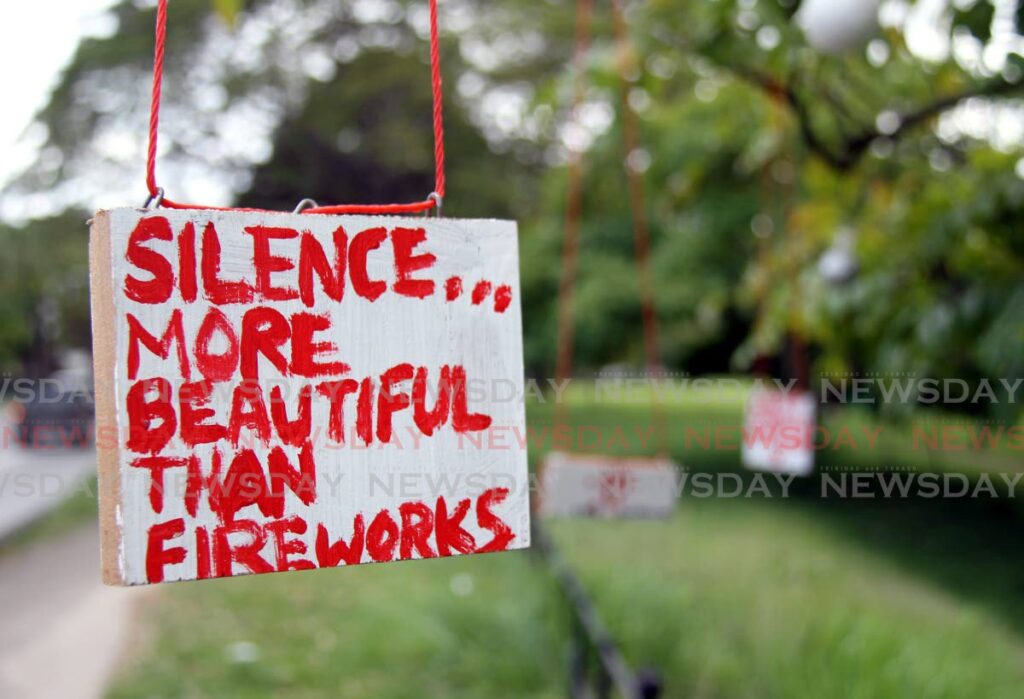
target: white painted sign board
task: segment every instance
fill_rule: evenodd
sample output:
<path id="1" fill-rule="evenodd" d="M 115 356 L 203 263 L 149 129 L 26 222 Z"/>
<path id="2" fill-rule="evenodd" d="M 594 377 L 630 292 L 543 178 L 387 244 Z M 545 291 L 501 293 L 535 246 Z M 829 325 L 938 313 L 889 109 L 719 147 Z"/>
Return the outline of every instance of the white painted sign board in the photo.
<path id="1" fill-rule="evenodd" d="M 786 392 L 761 389 L 756 389 L 749 398 L 746 407 L 742 446 L 742 461 L 749 469 L 784 474 L 803 476 L 811 474 L 814 468 L 814 433 L 816 422 L 816 408 L 813 397 L 807 392 Z"/>
<path id="2" fill-rule="evenodd" d="M 490 386 L 513 384 L 524 393 L 516 226 L 508 221 L 395 217 L 300 215 L 245 211 L 119 209 L 96 215 L 90 246 L 104 578 L 108 583 L 129 585 L 527 548 L 530 535 L 523 401 L 494 398 Z"/>
<path id="3" fill-rule="evenodd" d="M 674 463 L 666 458 L 621 458 L 609 456 L 553 452 L 546 457 L 543 469 L 540 514 L 550 517 L 655 518 L 665 518 L 673 513 L 679 496 L 678 471 Z"/>

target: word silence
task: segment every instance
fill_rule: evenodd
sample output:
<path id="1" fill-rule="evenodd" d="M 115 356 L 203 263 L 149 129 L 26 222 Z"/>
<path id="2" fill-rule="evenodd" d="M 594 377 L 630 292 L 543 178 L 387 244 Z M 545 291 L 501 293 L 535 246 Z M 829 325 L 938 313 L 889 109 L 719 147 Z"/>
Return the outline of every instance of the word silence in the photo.
<path id="1" fill-rule="evenodd" d="M 522 404 L 469 394 L 471 381 L 502 381 L 524 390 L 516 231 L 512 222 L 352 216 L 295 215 L 240 211 L 118 209 L 96 215 L 90 244 L 97 424 L 119 435 L 99 448 L 104 580 L 113 584 L 142 584 L 507 550 L 530 545 L 526 449 L 466 450 L 461 440 L 494 428 L 526 431 Z M 426 501 L 365 487 L 372 478 L 441 475 L 455 486 Z M 459 476 L 483 470 L 506 488 Z M 348 484 L 344 489 L 317 487 L 326 482 Z M 183 489 L 164 488 L 173 479 L 186 483 Z M 416 435 L 413 447 L 397 435 Z"/>

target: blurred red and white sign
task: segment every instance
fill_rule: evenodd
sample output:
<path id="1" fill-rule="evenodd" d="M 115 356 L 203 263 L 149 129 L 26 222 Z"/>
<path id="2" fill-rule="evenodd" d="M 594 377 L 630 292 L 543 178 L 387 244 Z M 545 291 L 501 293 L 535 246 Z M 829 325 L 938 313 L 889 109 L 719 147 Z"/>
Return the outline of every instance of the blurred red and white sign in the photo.
<path id="1" fill-rule="evenodd" d="M 742 461 L 749 469 L 794 475 L 809 475 L 814 469 L 814 432 L 816 424 L 816 413 L 814 399 L 809 393 L 800 391 L 787 392 L 756 389 L 747 401 L 742 444 Z"/>
<path id="2" fill-rule="evenodd" d="M 674 510 L 678 499 L 678 474 L 675 464 L 668 459 L 620 458 L 598 455 L 573 454 L 554 452 L 547 456 L 543 469 L 540 513 L 545 516 L 555 517 L 656 518 L 669 517 Z"/>
<path id="3" fill-rule="evenodd" d="M 96 214 L 90 242 L 104 579 L 114 584 L 141 584 L 505 550 L 530 545 L 526 448 L 489 449 L 487 435 L 496 430 L 526 434 L 523 405 L 471 387 L 504 382 L 524 392 L 516 227 L 508 221 L 280 214 L 250 211 L 120 209 Z"/>

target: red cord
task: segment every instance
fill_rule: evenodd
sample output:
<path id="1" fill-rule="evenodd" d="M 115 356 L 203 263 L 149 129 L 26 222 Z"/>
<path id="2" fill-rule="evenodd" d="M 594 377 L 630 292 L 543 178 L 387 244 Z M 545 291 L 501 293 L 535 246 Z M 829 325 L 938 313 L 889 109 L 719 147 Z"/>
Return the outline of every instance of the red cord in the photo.
<path id="1" fill-rule="evenodd" d="M 637 118 L 629 100 L 631 81 L 627 73 L 628 69 L 627 56 L 633 49 L 619 0 L 610 0 L 615 40 L 620 53 L 619 74 L 625 171 L 627 180 L 635 243 L 636 264 L 638 271 L 647 371 L 654 374 L 660 370 L 659 331 L 655 306 L 655 292 L 650 260 L 651 254 L 650 234 L 643 175 L 630 166 L 629 159 L 640 147 Z"/>
<path id="2" fill-rule="evenodd" d="M 568 162 L 561 277 L 558 295 L 556 381 L 561 383 L 572 378 L 575 336 L 575 289 L 578 269 L 579 239 L 583 210 L 583 153 L 571 147 Z M 576 0 L 576 29 L 573 68 L 573 94 L 570 114 L 573 119 L 578 118 L 580 106 L 585 98 L 587 83 L 587 54 L 590 47 L 593 0 Z M 567 425 L 567 410 L 563 401 L 557 401 L 555 411 L 555 426 Z"/>
<path id="3" fill-rule="evenodd" d="M 167 7 L 166 0 L 161 0 L 158 4 L 156 22 L 153 78 L 149 130 L 146 181 L 151 197 L 157 196 L 158 190 L 155 173 L 160 101 L 161 97 L 166 31 L 166 25 Z"/>
<path id="4" fill-rule="evenodd" d="M 432 113 L 434 136 L 435 174 L 435 191 L 442 200 L 445 195 L 445 160 L 443 122 L 443 108 L 442 77 L 440 63 L 440 44 L 438 32 L 438 19 L 437 0 L 429 0 L 430 28 L 430 54 L 433 108 Z"/>
<path id="5" fill-rule="evenodd" d="M 435 190 L 426 200 L 408 203 L 371 205 L 359 204 L 321 206 L 302 210 L 303 214 L 387 214 L 424 212 L 439 206 L 445 195 L 445 162 L 443 120 L 443 102 L 438 23 L 437 0 L 428 0 L 430 15 L 430 55 L 433 109 L 432 113 L 433 121 L 435 166 Z M 152 200 L 157 200 L 161 192 L 156 179 L 156 158 L 167 24 L 167 0 L 158 0 L 156 21 L 153 77 L 146 170 L 146 184 Z M 181 203 L 159 197 L 158 204 L 169 208 L 217 210 L 257 210 L 229 207 L 215 207 Z"/>
<path id="6" fill-rule="evenodd" d="M 628 100 L 630 85 L 625 60 L 619 59 L 619 80 L 622 103 L 623 141 L 627 157 L 623 161 L 627 178 L 639 281 L 645 355 L 649 377 L 656 377 L 660 371 L 660 360 L 657 317 L 654 301 L 654 288 L 650 262 L 650 235 L 642 175 L 628 166 L 628 156 L 639 147 L 638 124 Z M 584 152 L 570 150 L 567 171 L 566 207 L 562 256 L 562 272 L 558 298 L 556 380 L 560 382 L 571 379 L 573 371 L 575 333 L 575 286 L 577 281 L 581 223 L 583 215 Z M 586 61 L 591 39 L 593 0 L 576 0 L 576 27 L 573 100 L 570 114 L 576 117 L 587 88 Z M 624 55 L 632 48 L 619 0 L 610 0 L 617 49 Z M 653 399 L 654 427 L 661 453 L 668 452 L 666 415 L 656 390 Z M 569 406 L 563 401 L 557 401 L 555 408 L 555 427 L 559 428 L 569 424 Z"/>

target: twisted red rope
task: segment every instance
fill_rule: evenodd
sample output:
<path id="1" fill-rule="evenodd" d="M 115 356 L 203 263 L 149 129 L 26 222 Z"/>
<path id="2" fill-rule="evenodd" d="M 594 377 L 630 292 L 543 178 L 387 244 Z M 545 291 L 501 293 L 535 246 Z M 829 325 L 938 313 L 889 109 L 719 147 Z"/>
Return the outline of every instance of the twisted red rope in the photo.
<path id="1" fill-rule="evenodd" d="M 442 77 L 440 63 L 440 50 L 439 45 L 437 0 L 429 0 L 430 28 L 430 54 L 433 108 L 432 113 L 434 133 L 435 173 L 435 192 L 443 199 L 445 192 L 445 159 L 443 125 L 443 110 Z"/>
<path id="2" fill-rule="evenodd" d="M 579 252 L 579 239 L 583 210 L 583 153 L 571 147 L 568 161 L 561 276 L 558 295 L 556 380 L 560 383 L 572 378 L 575 337 L 575 289 L 577 277 Z M 587 59 L 591 38 L 593 0 L 576 0 L 576 29 L 573 68 L 573 88 L 570 114 L 573 119 L 578 118 L 580 107 L 586 95 L 587 81 Z M 566 410 L 564 402 L 556 401 L 555 425 L 566 425 Z"/>
<path id="3" fill-rule="evenodd" d="M 159 118 L 159 111 L 161 96 L 166 35 L 166 27 L 167 7 L 166 0 L 161 0 L 158 4 L 156 21 L 153 78 L 149 130 L 149 138 L 147 160 L 146 184 L 151 196 L 157 196 L 158 190 L 155 173 Z"/>
<path id="4" fill-rule="evenodd" d="M 432 112 L 434 139 L 435 171 L 435 189 L 426 200 L 408 203 L 390 204 L 357 204 L 322 206 L 305 209 L 300 213 L 311 214 L 380 214 L 413 213 L 439 208 L 445 194 L 445 156 L 444 147 L 442 79 L 440 63 L 437 0 L 429 0 L 430 20 L 430 56 L 433 108 Z M 213 207 L 175 202 L 164 197 L 156 179 L 156 159 L 158 140 L 159 120 L 167 27 L 167 0 L 158 0 L 156 19 L 153 76 L 146 169 L 146 184 L 152 201 L 169 208 L 219 210 L 232 210 L 232 207 Z"/>
<path id="5" fill-rule="evenodd" d="M 623 161 L 627 180 L 639 283 L 645 356 L 649 377 L 657 376 L 660 371 L 660 358 L 654 284 L 651 269 L 650 231 L 646 210 L 646 197 L 642 174 L 629 166 L 628 156 L 637 150 L 640 144 L 637 120 L 628 99 L 631 86 L 625 55 L 633 49 L 619 0 L 610 0 L 616 46 L 620 53 L 619 76 L 625 157 Z M 577 281 L 581 223 L 583 218 L 584 168 L 585 152 L 570 150 L 567 171 L 566 207 L 562 256 L 562 271 L 558 299 L 556 380 L 560 382 L 571 379 L 573 371 L 575 332 L 575 286 Z M 586 61 L 592 38 L 593 0 L 576 0 L 576 27 L 573 98 L 571 112 L 575 118 L 586 93 L 587 83 Z M 666 414 L 656 391 L 654 397 L 654 426 L 661 454 L 668 451 Z M 567 403 L 560 401 L 555 405 L 555 426 L 569 425 Z"/>

